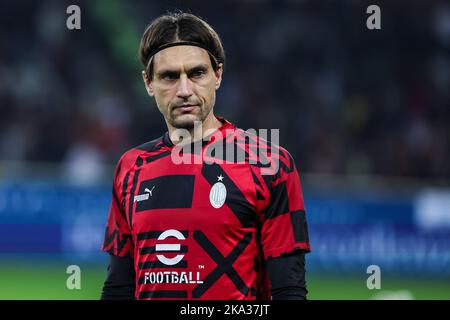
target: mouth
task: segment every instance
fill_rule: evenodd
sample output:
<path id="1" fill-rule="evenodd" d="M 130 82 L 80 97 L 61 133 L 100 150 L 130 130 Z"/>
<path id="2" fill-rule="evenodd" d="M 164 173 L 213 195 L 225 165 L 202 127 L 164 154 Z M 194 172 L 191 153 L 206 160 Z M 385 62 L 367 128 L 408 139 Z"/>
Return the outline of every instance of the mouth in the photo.
<path id="1" fill-rule="evenodd" d="M 172 110 L 178 110 L 182 113 L 189 113 L 193 111 L 197 105 L 187 104 L 185 105 L 177 106 Z"/>

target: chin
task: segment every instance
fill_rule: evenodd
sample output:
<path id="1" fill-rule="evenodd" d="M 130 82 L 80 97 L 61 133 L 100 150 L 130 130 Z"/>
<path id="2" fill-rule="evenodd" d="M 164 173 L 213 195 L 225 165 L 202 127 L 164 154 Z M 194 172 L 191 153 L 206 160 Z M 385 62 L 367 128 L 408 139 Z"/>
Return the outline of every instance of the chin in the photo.
<path id="1" fill-rule="evenodd" d="M 184 114 L 186 115 L 181 115 L 177 117 L 173 120 L 172 124 L 175 128 L 192 129 L 194 128 L 194 125 L 195 121 L 202 121 L 201 117 L 197 115 L 189 114 Z"/>

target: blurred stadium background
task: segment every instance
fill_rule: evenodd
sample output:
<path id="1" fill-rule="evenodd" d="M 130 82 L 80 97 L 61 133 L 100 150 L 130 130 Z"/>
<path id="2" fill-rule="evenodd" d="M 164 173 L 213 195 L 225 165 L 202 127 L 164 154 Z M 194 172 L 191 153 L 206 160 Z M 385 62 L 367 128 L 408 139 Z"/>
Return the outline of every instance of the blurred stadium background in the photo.
<path id="1" fill-rule="evenodd" d="M 307 258 L 309 299 L 450 299 L 450 4 L 446 1 L 310 1 L 306 0 L 148 1 L 56 1 L 2 0 L 0 4 L 0 299 L 98 299 L 106 271 L 107 256 L 99 251 L 109 206 L 113 167 L 123 151 L 163 134 L 165 126 L 153 100 L 147 98 L 141 79 L 137 51 L 141 34 L 149 21 L 168 10 L 187 9 L 205 18 L 221 34 L 228 60 L 216 107 L 217 112 L 243 128 L 280 128 L 280 143 L 291 151 L 301 172 L 313 251 Z M 366 8 L 370 3 L 381 6 L 381 30 L 369 31 L 366 27 Z M 81 30 L 69 31 L 66 27 L 66 7 L 75 3 L 81 7 Z M 81 267 L 81 290 L 68 290 L 66 268 L 73 264 Z M 366 286 L 368 265 L 378 265 L 381 269 L 381 290 L 369 290 Z"/>

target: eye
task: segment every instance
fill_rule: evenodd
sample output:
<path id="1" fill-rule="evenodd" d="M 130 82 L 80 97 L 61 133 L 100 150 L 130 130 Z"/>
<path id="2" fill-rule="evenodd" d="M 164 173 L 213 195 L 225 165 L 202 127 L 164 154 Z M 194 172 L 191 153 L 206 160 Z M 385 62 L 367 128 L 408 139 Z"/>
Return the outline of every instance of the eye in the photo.
<path id="1" fill-rule="evenodd" d="M 190 78 L 200 78 L 204 76 L 206 72 L 205 70 L 201 69 L 196 69 L 198 70 L 193 70 L 190 74 Z"/>
<path id="2" fill-rule="evenodd" d="M 168 73 L 164 73 L 161 75 L 161 79 L 168 81 L 170 81 L 177 80 L 179 76 L 178 75 L 177 73 L 167 72 Z"/>
<path id="3" fill-rule="evenodd" d="M 176 76 L 172 75 L 167 75 L 162 78 L 165 80 L 169 80 L 167 81 L 176 80 Z"/>

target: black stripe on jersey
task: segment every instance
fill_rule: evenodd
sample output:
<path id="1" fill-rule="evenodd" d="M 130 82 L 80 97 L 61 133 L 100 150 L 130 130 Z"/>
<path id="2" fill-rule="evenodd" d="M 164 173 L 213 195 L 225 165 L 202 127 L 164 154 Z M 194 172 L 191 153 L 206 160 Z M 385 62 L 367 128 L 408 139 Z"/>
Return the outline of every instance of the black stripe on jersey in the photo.
<path id="1" fill-rule="evenodd" d="M 122 189 L 122 207 L 125 211 L 126 209 L 126 204 L 125 206 L 126 196 L 126 191 L 128 187 L 128 183 L 130 175 L 130 172 L 127 172 L 124 179 Z"/>
<path id="2" fill-rule="evenodd" d="M 256 199 L 259 200 L 265 200 L 265 198 L 261 193 L 259 190 L 260 189 L 263 189 L 263 187 L 260 182 L 258 178 L 254 173 L 252 169 L 249 171 L 251 171 L 254 183 L 257 185 L 256 190 Z M 259 188 L 258 187 L 259 185 Z"/>
<path id="3" fill-rule="evenodd" d="M 260 182 L 258 178 L 253 171 L 252 169 L 251 171 L 254 183 L 256 184 L 262 189 L 263 187 Z"/>
<path id="4" fill-rule="evenodd" d="M 280 168 L 284 170 L 287 173 L 292 173 L 290 172 L 294 171 L 294 161 L 291 155 L 286 151 L 282 154 L 288 159 L 289 167 L 281 160 L 281 155 L 280 153 L 280 158 L 279 162 L 280 164 Z M 282 152 L 281 149 L 280 152 Z"/>
<path id="5" fill-rule="evenodd" d="M 142 158 L 140 157 L 139 156 L 136 160 L 136 162 L 135 162 L 138 167 L 142 166 L 143 162 L 144 162 Z"/>
<path id="6" fill-rule="evenodd" d="M 289 211 L 289 204 L 288 195 L 286 187 L 286 182 L 284 181 L 273 187 L 271 194 L 270 202 L 266 208 L 263 211 L 265 215 L 265 219 L 271 219 L 283 214 L 287 214 Z"/>
<path id="7" fill-rule="evenodd" d="M 139 249 L 139 253 L 142 255 L 145 254 L 151 254 L 156 253 L 156 247 L 154 246 L 151 246 L 147 247 L 143 247 Z M 183 246 L 185 245 L 181 246 L 180 245 L 180 250 L 172 251 L 174 250 L 159 250 L 158 253 L 170 253 L 177 252 L 184 253 L 188 252 L 188 246 Z"/>
<path id="8" fill-rule="evenodd" d="M 253 260 L 254 265 L 253 270 L 254 270 L 256 274 L 258 274 L 260 273 L 262 268 L 261 269 L 260 259 L 255 254 L 254 258 L 254 262 Z M 251 294 L 254 298 L 255 296 L 257 300 L 260 300 L 261 298 L 259 293 L 257 289 L 253 286 L 251 288 Z M 259 284 L 260 283 L 256 284 L 259 285 Z"/>
<path id="9" fill-rule="evenodd" d="M 129 213 L 128 211 L 129 217 L 129 221 L 130 229 L 132 229 L 132 216 L 134 200 L 135 192 L 138 181 L 140 170 L 136 170 L 133 180 L 132 188 L 131 188 L 129 200 Z"/>
<path id="10" fill-rule="evenodd" d="M 153 190 L 151 196 L 147 191 L 148 198 L 144 200 L 137 202 L 136 209 L 136 213 L 143 211 L 155 209 L 170 209 L 191 208 L 193 199 L 195 175 L 167 175 L 165 176 L 161 176 L 153 179 L 141 181 L 139 188 L 139 195 L 143 195 L 146 193 L 144 189 Z"/>
<path id="11" fill-rule="evenodd" d="M 121 205 L 117 194 L 114 187 L 113 186 L 112 191 L 113 198 L 116 204 L 119 209 L 121 208 Z"/>
<path id="12" fill-rule="evenodd" d="M 157 239 L 161 233 L 162 233 L 166 230 L 162 231 L 153 231 L 138 233 L 137 237 L 137 241 L 140 241 L 150 239 Z M 177 230 L 181 233 L 182 233 L 185 238 L 188 238 L 189 234 L 189 231 L 187 230 Z"/>
<path id="13" fill-rule="evenodd" d="M 143 270 L 146 269 L 166 268 L 187 268 L 188 266 L 187 262 L 186 260 L 182 260 L 176 264 L 174 265 L 168 265 L 164 264 L 158 260 L 153 261 L 139 262 L 138 265 L 139 269 Z"/>
<path id="14" fill-rule="evenodd" d="M 309 238 L 307 224 L 305 211 L 303 210 L 298 210 L 290 213 L 293 230 L 295 242 L 309 242 Z"/>
<path id="15" fill-rule="evenodd" d="M 257 200 L 265 200 L 265 198 L 258 189 L 256 190 Z"/>
<path id="16" fill-rule="evenodd" d="M 159 153 L 155 155 L 149 156 L 146 159 L 146 163 L 149 163 L 162 158 L 168 155 L 170 155 L 171 151 L 165 151 L 160 153 Z"/>
<path id="17" fill-rule="evenodd" d="M 262 175 L 263 180 L 265 184 L 269 191 L 271 189 L 272 185 L 272 181 L 274 176 L 272 175 Z"/>
<path id="18" fill-rule="evenodd" d="M 139 299 L 143 299 L 148 298 L 146 299 L 153 298 L 187 298 L 187 291 L 171 291 L 167 290 L 165 291 L 143 291 L 139 293 Z"/>
<path id="19" fill-rule="evenodd" d="M 216 282 L 220 279 L 222 275 L 227 274 L 230 279 L 242 294 L 246 296 L 250 290 L 234 268 L 233 269 L 233 264 L 239 257 L 251 241 L 252 237 L 252 233 L 250 232 L 245 234 L 243 238 L 231 252 L 225 258 L 220 252 L 201 231 L 194 231 L 194 238 L 197 242 L 214 261 L 217 265 L 217 267 L 207 275 L 202 284 L 197 285 L 192 292 L 192 298 L 199 298 Z"/>
<path id="20" fill-rule="evenodd" d="M 250 204 L 241 191 L 234 183 L 232 179 L 228 176 L 221 166 L 215 163 L 209 164 L 204 162 L 202 169 L 202 174 L 204 178 L 208 181 L 211 186 L 215 184 L 219 175 L 222 175 L 224 178 L 222 182 L 224 183 L 227 189 L 227 193 L 226 204 L 232 211 L 239 220 L 243 227 L 252 227 L 255 223 L 256 216 L 254 213 L 254 207 Z"/>

